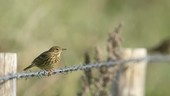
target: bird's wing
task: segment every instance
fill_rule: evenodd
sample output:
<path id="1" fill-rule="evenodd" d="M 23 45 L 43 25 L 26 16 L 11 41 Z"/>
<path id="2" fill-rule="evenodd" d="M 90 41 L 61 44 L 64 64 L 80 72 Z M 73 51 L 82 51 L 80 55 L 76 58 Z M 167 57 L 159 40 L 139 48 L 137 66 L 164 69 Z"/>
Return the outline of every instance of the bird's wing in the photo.
<path id="1" fill-rule="evenodd" d="M 47 52 L 44 52 L 37 57 L 33 60 L 32 64 L 40 64 L 45 62 L 48 61 L 49 58 L 51 54 L 50 53 L 46 51 Z"/>

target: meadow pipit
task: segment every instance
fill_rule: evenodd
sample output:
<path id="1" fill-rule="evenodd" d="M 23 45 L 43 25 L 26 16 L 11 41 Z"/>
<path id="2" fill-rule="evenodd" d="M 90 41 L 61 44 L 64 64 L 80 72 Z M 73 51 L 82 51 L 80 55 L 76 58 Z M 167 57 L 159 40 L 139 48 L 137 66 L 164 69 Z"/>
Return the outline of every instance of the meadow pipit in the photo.
<path id="1" fill-rule="evenodd" d="M 51 73 L 50 73 L 54 67 L 54 64 L 58 64 L 58 63 L 60 60 L 60 56 L 63 50 L 67 50 L 64 48 L 62 48 L 58 46 L 54 46 L 52 47 L 48 50 L 44 52 L 37 57 L 32 61 L 32 64 L 25 68 L 24 71 L 35 66 L 36 66 L 41 69 L 44 70 L 49 71 L 49 74 L 47 75 L 51 75 Z"/>

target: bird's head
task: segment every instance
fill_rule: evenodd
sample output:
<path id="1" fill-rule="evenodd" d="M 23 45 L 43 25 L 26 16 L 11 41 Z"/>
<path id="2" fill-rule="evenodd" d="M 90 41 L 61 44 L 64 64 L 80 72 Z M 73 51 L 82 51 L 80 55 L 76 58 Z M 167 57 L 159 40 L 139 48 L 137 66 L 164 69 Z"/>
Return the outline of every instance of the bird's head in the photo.
<path id="1" fill-rule="evenodd" d="M 50 48 L 49 51 L 54 53 L 55 54 L 59 55 L 60 57 L 60 55 L 62 52 L 62 51 L 66 50 L 66 48 L 62 48 L 58 46 L 54 46 Z"/>

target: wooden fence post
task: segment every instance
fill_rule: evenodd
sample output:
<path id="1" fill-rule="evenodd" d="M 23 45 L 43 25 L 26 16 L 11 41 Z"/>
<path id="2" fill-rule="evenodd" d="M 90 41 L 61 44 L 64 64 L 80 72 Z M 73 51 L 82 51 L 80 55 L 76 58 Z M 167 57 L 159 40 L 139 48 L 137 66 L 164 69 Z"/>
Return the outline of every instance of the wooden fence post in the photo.
<path id="1" fill-rule="evenodd" d="M 16 73 L 17 67 L 17 58 L 16 53 L 0 53 L 0 76 L 8 75 L 9 74 Z M 9 81 L 8 81 L 1 85 L 0 86 L 0 96 L 16 96 L 16 80 L 14 79 Z"/>
<path id="2" fill-rule="evenodd" d="M 118 89 L 114 90 L 113 89 L 113 94 L 117 93 L 116 94 L 116 96 L 144 96 L 145 94 L 144 90 L 145 84 L 145 75 L 146 71 L 147 63 L 146 61 L 141 61 L 143 62 L 131 63 L 128 64 L 124 65 L 123 66 L 122 70 L 123 69 L 120 73 L 121 74 L 117 74 L 120 75 L 115 77 L 118 77 L 116 81 L 113 82 L 114 86 L 113 84 L 113 87 Z M 131 59 L 135 58 L 146 57 L 147 53 L 146 49 L 140 48 L 138 49 L 125 49 L 123 53 L 123 58 L 124 60 Z"/>

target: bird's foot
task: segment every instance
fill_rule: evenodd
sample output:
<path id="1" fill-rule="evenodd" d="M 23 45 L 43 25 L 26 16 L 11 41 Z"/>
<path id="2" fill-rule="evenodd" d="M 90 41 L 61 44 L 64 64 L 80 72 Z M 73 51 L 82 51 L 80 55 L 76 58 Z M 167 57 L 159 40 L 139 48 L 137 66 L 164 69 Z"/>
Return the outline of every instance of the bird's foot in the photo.
<path id="1" fill-rule="evenodd" d="M 49 69 L 51 70 L 48 70 L 48 77 L 51 76 L 54 70 L 53 69 Z"/>

